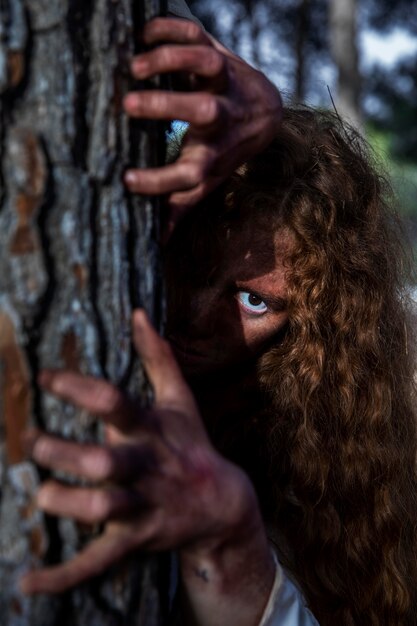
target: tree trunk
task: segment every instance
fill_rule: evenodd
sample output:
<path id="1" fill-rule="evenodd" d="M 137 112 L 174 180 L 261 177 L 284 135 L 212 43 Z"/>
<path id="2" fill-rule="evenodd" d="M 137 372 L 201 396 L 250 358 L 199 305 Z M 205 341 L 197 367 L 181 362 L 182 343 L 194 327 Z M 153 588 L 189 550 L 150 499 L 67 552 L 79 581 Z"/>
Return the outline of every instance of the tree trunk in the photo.
<path id="1" fill-rule="evenodd" d="M 361 78 L 359 68 L 359 58 L 357 44 L 357 0 L 329 0 L 329 37 L 331 54 L 337 70 L 338 80 L 336 103 L 337 110 L 341 117 L 346 119 L 358 128 L 362 127 L 362 119 L 360 102 L 361 88 Z"/>
<path id="2" fill-rule="evenodd" d="M 295 88 L 294 93 L 295 101 L 299 103 L 304 102 L 306 87 L 306 70 L 307 62 L 306 43 L 308 39 L 309 21 L 310 0 L 300 0 L 297 13 L 298 19 L 295 40 L 295 59 L 296 63 L 295 82 Z"/>
<path id="3" fill-rule="evenodd" d="M 25 428 L 32 425 L 81 441 L 100 441 L 101 427 L 92 417 L 41 392 L 35 381 L 41 368 L 63 367 L 108 378 L 145 398 L 148 394 L 145 379 L 131 348 L 130 321 L 132 309 L 142 303 L 158 325 L 161 317 L 160 277 L 155 239 L 158 231 L 157 206 L 147 198 L 128 199 L 121 180 L 126 164 L 152 165 L 157 161 L 158 143 L 156 124 L 130 124 L 122 112 L 121 103 L 129 84 L 128 65 L 142 21 L 162 11 L 161 0 L 0 0 L 0 491 L 0 621 L 3 626 L 73 626 L 158 625 L 162 618 L 160 563 L 154 558 L 132 558 L 104 576 L 56 598 L 40 596 L 30 600 L 20 595 L 16 582 L 26 569 L 70 558 L 94 535 L 94 530 L 71 521 L 45 517 L 33 505 L 33 495 L 46 474 L 27 461 L 20 437 Z"/>

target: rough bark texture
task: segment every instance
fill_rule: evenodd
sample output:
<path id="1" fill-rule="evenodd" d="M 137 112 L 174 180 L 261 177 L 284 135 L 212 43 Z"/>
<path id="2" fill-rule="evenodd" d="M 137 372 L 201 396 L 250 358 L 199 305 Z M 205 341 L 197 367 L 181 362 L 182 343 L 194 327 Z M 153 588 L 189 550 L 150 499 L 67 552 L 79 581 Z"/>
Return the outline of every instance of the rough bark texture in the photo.
<path id="1" fill-rule="evenodd" d="M 145 397 L 148 393 L 142 372 L 131 350 L 130 321 L 133 306 L 144 305 L 158 324 L 161 318 L 157 253 L 154 241 L 157 228 L 157 207 L 147 199 L 128 199 L 122 184 L 122 172 L 128 163 L 151 164 L 157 159 L 156 130 L 151 124 L 131 125 L 121 111 L 121 100 L 129 81 L 127 62 L 133 52 L 140 21 L 162 11 L 160 0 L 143 0 L 135 6 L 132 0 L 0 0 L 0 491 L 0 622 L 3 626 L 128 625 L 153 626 L 161 622 L 159 565 L 154 558 L 133 558 L 103 577 L 57 598 L 39 597 L 29 600 L 19 593 L 16 582 L 20 574 L 29 568 L 70 558 L 95 533 L 71 521 L 46 518 L 33 506 L 33 496 L 43 476 L 26 458 L 19 436 L 29 424 L 82 441 L 101 439 L 100 427 L 92 417 L 41 393 L 36 384 L 37 373 L 43 367 L 64 367 L 106 377 Z"/>
<path id="2" fill-rule="evenodd" d="M 357 43 L 357 0 L 329 0 L 329 33 L 331 54 L 338 73 L 338 88 L 336 102 L 338 113 L 359 129 L 362 125 L 362 119 L 360 102 L 361 88 L 361 78 L 359 68 L 359 59 Z"/>

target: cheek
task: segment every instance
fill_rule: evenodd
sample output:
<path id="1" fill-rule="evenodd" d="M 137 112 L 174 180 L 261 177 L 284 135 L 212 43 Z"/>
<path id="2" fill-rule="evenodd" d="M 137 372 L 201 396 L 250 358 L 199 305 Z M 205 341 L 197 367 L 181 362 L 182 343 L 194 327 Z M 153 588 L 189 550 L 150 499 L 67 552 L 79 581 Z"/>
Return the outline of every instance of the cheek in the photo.
<path id="1" fill-rule="evenodd" d="M 187 303 L 186 313 L 183 309 L 183 330 L 190 341 L 200 341 L 217 347 L 220 351 L 222 347 L 228 350 L 232 349 L 236 344 L 243 345 L 244 341 L 239 312 L 235 298 L 223 295 L 215 290 L 206 289 L 197 294 L 192 294 Z"/>
<path id="2" fill-rule="evenodd" d="M 288 314 L 284 312 L 277 314 L 268 314 L 259 318 L 250 318 L 243 315 L 241 317 L 241 325 L 244 342 L 251 352 L 257 352 L 285 327 L 288 320 Z"/>

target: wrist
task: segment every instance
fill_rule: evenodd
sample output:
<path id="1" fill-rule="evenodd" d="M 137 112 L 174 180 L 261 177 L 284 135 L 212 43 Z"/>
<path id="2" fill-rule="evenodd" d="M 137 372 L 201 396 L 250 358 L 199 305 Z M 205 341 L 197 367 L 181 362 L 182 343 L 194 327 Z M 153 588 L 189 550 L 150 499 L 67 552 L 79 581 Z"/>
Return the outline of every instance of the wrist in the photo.
<path id="1" fill-rule="evenodd" d="M 228 626 L 233 623 L 242 626 L 257 626 L 265 613 L 274 584 L 277 569 L 264 529 L 251 536 L 248 541 L 240 543 L 239 540 L 225 541 L 212 550 L 207 549 L 203 551 L 183 550 L 179 553 L 181 613 L 185 624 L 195 626 Z"/>
<path id="2" fill-rule="evenodd" d="M 245 474 L 236 468 L 243 475 L 238 481 L 240 491 L 235 487 L 235 493 L 216 507 L 216 514 L 210 525 L 218 530 L 201 540 L 182 547 L 178 552 L 181 578 L 182 601 L 185 623 L 212 626 L 221 626 L 232 623 L 237 623 L 241 626 L 255 626 L 260 620 L 268 600 L 276 572 L 276 567 L 260 512 L 254 488 Z M 233 476 L 226 472 L 222 482 L 228 482 Z"/>

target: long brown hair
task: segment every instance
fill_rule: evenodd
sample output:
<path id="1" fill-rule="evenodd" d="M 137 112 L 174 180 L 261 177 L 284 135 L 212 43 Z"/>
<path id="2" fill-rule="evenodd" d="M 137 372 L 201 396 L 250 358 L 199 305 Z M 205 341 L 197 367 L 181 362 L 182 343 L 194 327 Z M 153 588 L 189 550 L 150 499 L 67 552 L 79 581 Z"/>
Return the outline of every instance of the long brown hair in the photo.
<path id="1" fill-rule="evenodd" d="M 360 137 L 333 115 L 303 109 L 286 111 L 281 131 L 269 148 L 238 171 L 227 186 L 226 206 L 253 211 L 255 221 L 262 189 L 262 211 L 268 196 L 271 219 L 291 233 L 294 243 L 288 260 L 289 320 L 286 337 L 262 356 L 259 367 L 259 378 L 273 408 L 254 424 L 268 450 L 268 498 L 273 490 L 273 521 L 291 551 L 281 557 L 293 573 L 322 626 L 381 625 L 397 626 L 417 623 L 414 615 L 417 588 L 415 531 L 417 519 L 415 463 L 417 450 L 414 381 L 414 351 L 407 295 L 404 287 L 407 267 L 395 216 L 389 205 L 390 192 L 388 182 L 378 174 Z"/>

